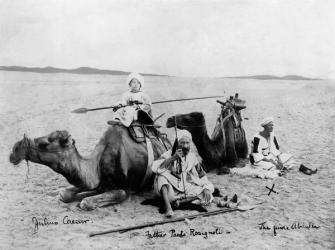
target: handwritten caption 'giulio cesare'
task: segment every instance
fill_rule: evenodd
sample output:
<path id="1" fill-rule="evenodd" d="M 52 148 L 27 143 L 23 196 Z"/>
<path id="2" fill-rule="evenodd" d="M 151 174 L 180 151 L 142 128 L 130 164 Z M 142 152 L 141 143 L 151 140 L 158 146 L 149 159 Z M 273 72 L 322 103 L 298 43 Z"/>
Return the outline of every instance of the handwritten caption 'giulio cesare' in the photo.
<path id="1" fill-rule="evenodd" d="M 72 225 L 79 224 L 83 225 L 84 224 L 93 223 L 93 221 L 89 219 L 73 219 L 66 215 L 60 220 L 52 220 L 46 217 L 42 218 L 32 217 L 32 222 L 34 226 L 34 233 L 37 233 L 41 227 L 55 226 L 64 225 Z"/>

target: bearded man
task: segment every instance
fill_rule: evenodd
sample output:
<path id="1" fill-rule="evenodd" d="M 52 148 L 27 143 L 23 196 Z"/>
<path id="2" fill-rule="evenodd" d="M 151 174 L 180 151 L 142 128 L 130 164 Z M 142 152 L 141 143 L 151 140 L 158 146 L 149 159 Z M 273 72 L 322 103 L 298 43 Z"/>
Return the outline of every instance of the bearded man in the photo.
<path id="1" fill-rule="evenodd" d="M 213 199 L 214 186 L 207 178 L 206 174 L 202 168 L 200 163 L 194 153 L 190 151 L 190 144 L 192 140 L 191 134 L 185 130 L 179 130 L 177 133 L 177 137 L 173 149 L 167 151 L 157 160 L 153 162 L 152 169 L 156 176 L 154 186 L 156 193 L 162 197 L 165 207 L 165 214 L 168 218 L 173 216 L 174 214 L 171 203 L 182 198 L 195 198 L 204 205 L 208 205 Z"/>

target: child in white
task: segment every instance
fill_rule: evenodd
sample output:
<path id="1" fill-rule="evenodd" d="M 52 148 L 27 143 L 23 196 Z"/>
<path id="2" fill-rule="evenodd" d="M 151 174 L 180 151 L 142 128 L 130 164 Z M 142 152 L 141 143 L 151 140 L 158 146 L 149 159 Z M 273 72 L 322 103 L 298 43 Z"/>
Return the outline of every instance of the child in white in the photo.
<path id="1" fill-rule="evenodd" d="M 131 106 L 122 107 L 114 110 L 115 112 L 114 116 L 114 120 L 120 120 L 124 126 L 129 127 L 133 121 L 137 120 L 138 116 L 138 111 L 141 110 L 145 112 L 151 116 L 151 100 L 149 96 L 144 92 L 140 90 L 144 85 L 144 80 L 143 76 L 137 73 L 131 73 L 127 79 L 127 83 L 131 89 L 122 95 L 121 100 L 117 105 L 129 105 Z M 142 103 L 137 105 L 136 102 Z"/>

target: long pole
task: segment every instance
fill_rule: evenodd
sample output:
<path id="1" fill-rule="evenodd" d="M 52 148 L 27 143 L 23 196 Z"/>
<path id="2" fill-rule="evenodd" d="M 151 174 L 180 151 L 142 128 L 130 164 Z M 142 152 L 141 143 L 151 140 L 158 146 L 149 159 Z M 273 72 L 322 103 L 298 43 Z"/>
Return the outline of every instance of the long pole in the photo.
<path id="1" fill-rule="evenodd" d="M 131 230 L 142 229 L 140 228 L 150 227 L 158 225 L 183 221 L 186 219 L 193 219 L 197 217 L 205 217 L 224 213 L 238 211 L 242 211 L 240 212 L 247 211 L 242 209 L 236 208 L 226 208 L 228 209 L 223 209 L 215 210 L 210 212 L 206 212 L 193 215 L 185 216 L 167 220 L 152 222 L 130 227 L 126 227 L 109 230 L 92 233 L 89 234 L 89 237 L 98 236 L 96 235 L 101 235 L 118 232 L 123 233 Z"/>
<path id="2" fill-rule="evenodd" d="M 161 101 L 157 101 L 151 103 L 153 104 L 165 103 L 174 102 L 183 101 L 192 100 L 205 99 L 216 98 L 225 97 L 223 96 L 207 96 L 209 97 L 203 97 L 191 98 L 177 99 L 171 100 Z"/>
<path id="3" fill-rule="evenodd" d="M 225 97 L 223 96 L 209 96 L 207 97 L 201 97 L 191 98 L 175 99 L 171 100 L 159 101 L 152 102 L 152 104 L 158 104 L 165 103 L 176 102 L 183 101 L 194 100 L 205 99 L 216 98 Z M 72 111 L 72 113 L 86 113 L 90 111 L 94 111 L 106 109 L 111 109 L 117 106 L 106 106 L 108 107 L 92 108 L 91 109 L 85 108 L 80 108 Z"/>

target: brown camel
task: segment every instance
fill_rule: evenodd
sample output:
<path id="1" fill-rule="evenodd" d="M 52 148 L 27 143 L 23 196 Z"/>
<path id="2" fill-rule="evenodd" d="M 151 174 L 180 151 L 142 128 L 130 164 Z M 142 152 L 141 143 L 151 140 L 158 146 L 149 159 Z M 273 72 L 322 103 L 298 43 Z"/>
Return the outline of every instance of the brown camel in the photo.
<path id="1" fill-rule="evenodd" d="M 226 167 L 234 167 L 239 158 L 246 158 L 248 153 L 248 145 L 246 139 L 244 130 L 241 125 L 240 112 L 239 110 L 235 110 L 234 105 L 230 105 L 229 103 L 218 102 L 222 104 L 222 110 L 212 134 L 211 139 L 208 135 L 204 115 L 200 112 L 194 112 L 187 114 L 181 114 L 168 118 L 166 125 L 169 128 L 177 126 L 177 128 L 188 130 L 192 135 L 194 143 L 200 156 L 202 157 L 206 170 L 219 169 L 218 174 L 229 173 L 229 169 Z M 240 122 L 234 121 L 234 114 Z"/>
<path id="2" fill-rule="evenodd" d="M 65 202 L 70 202 L 76 200 L 81 200 L 80 207 L 86 209 L 90 209 L 107 205 L 119 203 L 127 198 L 127 193 L 139 191 L 139 190 L 152 185 L 153 177 L 150 166 L 148 169 L 148 156 L 147 147 L 145 142 L 137 143 L 130 137 L 127 128 L 116 124 L 109 127 L 95 147 L 93 151 L 87 158 L 80 155 L 75 146 L 75 142 L 67 131 L 55 131 L 47 136 L 31 139 L 26 136 L 15 144 L 10 155 L 10 162 L 15 165 L 19 164 L 23 160 L 29 161 L 45 165 L 49 167 L 56 172 L 64 176 L 73 187 L 66 189 L 60 193 L 61 199 Z M 157 159 L 166 149 L 158 139 L 152 139 L 152 146 L 154 154 L 154 159 Z M 162 137 L 168 149 L 171 147 L 170 141 Z"/>

